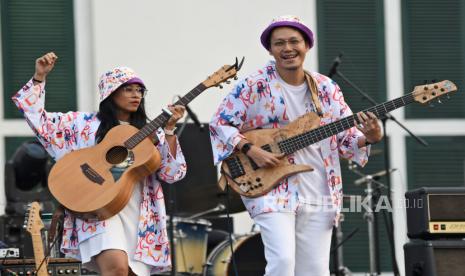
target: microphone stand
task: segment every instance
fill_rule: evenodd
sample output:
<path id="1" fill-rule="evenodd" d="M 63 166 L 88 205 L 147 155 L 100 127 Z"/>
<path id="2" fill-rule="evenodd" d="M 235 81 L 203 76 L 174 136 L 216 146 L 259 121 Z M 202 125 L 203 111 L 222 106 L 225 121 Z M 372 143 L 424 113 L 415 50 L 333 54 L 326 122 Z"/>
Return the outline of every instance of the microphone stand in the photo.
<path id="1" fill-rule="evenodd" d="M 386 172 L 389 172 L 390 161 L 389 150 L 389 144 L 387 138 L 387 129 L 386 122 L 388 118 L 395 122 L 400 126 L 412 137 L 419 143 L 425 146 L 428 145 L 426 141 L 419 137 L 413 134 L 410 130 L 397 120 L 396 120 L 394 116 L 386 112 L 384 118 L 380 118 L 382 121 L 383 130 L 384 134 L 384 163 Z M 399 275 L 399 269 L 397 264 L 395 251 L 393 231 L 393 221 L 392 214 L 390 211 L 388 215 L 384 215 L 385 223 L 390 245 L 392 262 L 394 275 Z M 335 68 L 334 73 L 350 86 L 364 98 L 366 99 L 374 105 L 378 105 L 376 101 L 346 77 L 340 71 Z M 391 182 L 390 173 L 387 173 L 386 176 L 387 196 L 389 204 L 392 206 L 391 191 Z M 379 267 L 378 270 L 379 273 Z"/>
<path id="2" fill-rule="evenodd" d="M 176 260 L 176 255 L 174 231 L 175 226 L 174 225 L 174 216 L 177 212 L 177 208 L 175 200 L 176 196 L 176 190 L 173 184 L 169 184 L 168 187 L 169 192 L 168 195 L 168 205 L 170 212 L 168 228 L 168 234 L 170 238 L 170 245 L 171 261 L 172 265 L 170 276 L 176 276 L 177 271 Z M 188 112 L 185 118 L 176 134 L 178 142 L 190 118 L 190 114 Z"/>

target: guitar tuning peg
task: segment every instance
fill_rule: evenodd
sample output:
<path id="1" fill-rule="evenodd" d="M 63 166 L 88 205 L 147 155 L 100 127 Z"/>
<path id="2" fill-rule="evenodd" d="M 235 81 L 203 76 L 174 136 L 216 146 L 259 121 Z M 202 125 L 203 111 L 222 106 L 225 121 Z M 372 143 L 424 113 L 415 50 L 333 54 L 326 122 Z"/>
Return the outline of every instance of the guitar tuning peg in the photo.
<path id="1" fill-rule="evenodd" d="M 436 83 L 436 81 L 438 80 L 434 79 L 433 78 L 432 83 Z"/>
<path id="2" fill-rule="evenodd" d="M 450 99 L 450 95 L 448 94 L 446 94 L 447 101 L 448 100 Z"/>
<path id="3" fill-rule="evenodd" d="M 234 76 L 234 80 L 237 80 L 239 78 L 236 76 Z"/>
<path id="4" fill-rule="evenodd" d="M 228 81 L 226 81 L 226 84 L 230 84 L 231 83 L 228 79 Z"/>
<path id="5" fill-rule="evenodd" d="M 442 104 L 442 102 L 440 98 L 438 98 L 437 102 L 440 104 Z"/>
<path id="6" fill-rule="evenodd" d="M 222 85 L 218 85 L 219 88 L 222 89 L 223 89 L 223 86 Z"/>
<path id="7" fill-rule="evenodd" d="M 431 101 L 429 104 L 429 107 L 434 108 L 435 107 L 433 103 Z"/>

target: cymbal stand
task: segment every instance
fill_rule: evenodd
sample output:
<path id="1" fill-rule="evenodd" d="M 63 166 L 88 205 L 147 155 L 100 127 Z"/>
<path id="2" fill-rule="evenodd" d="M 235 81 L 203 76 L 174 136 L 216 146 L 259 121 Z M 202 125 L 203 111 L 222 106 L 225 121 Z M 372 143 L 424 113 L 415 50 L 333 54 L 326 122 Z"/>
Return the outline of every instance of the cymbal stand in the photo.
<path id="1" fill-rule="evenodd" d="M 362 177 L 360 180 L 355 181 L 355 185 L 365 184 L 366 186 L 365 192 L 368 199 L 368 208 L 365 208 L 364 219 L 366 220 L 368 228 L 369 256 L 369 267 L 370 271 L 368 275 L 373 276 L 379 275 L 379 263 L 378 252 L 379 252 L 375 212 L 374 211 L 379 192 L 377 193 L 374 192 L 373 184 L 377 185 L 376 190 L 380 188 L 387 188 L 384 184 L 376 180 L 374 176 L 368 174 L 364 174 L 357 169 L 357 165 L 353 163 L 349 163 L 349 170 Z"/>
<path id="2" fill-rule="evenodd" d="M 339 224 L 336 228 L 336 226 L 333 227 L 334 239 L 335 245 L 331 251 L 332 255 L 333 253 L 333 257 L 334 263 L 336 276 L 346 276 L 351 275 L 351 273 L 349 269 L 345 266 L 344 267 L 343 258 L 343 243 L 359 230 L 357 229 L 350 234 L 344 241 L 343 237 L 344 237 L 342 230 L 342 223 L 344 220 L 344 215 L 342 212 L 340 215 Z"/>
<path id="3" fill-rule="evenodd" d="M 187 219 L 194 219 L 205 215 L 208 214 L 225 210 L 226 206 L 220 203 L 215 207 L 202 212 L 197 213 L 191 216 L 187 217 Z"/>
<path id="4" fill-rule="evenodd" d="M 171 264 L 171 268 L 170 275 L 173 276 L 177 275 L 176 251 L 175 240 L 175 231 L 174 218 L 177 212 L 177 208 L 175 200 L 176 196 L 176 190 L 175 185 L 171 184 L 167 186 L 169 191 L 167 199 L 167 210 L 169 214 L 168 224 L 168 228 L 167 230 L 169 238 L 170 250 Z M 176 135 L 179 140 L 189 119 L 190 115 L 188 114 L 182 123 Z M 160 182 L 164 182 L 161 179 Z"/>
<path id="5" fill-rule="evenodd" d="M 367 222 L 368 228 L 369 254 L 370 270 L 369 276 L 374 276 L 379 275 L 377 271 L 378 266 L 377 251 L 378 253 L 377 239 L 376 235 L 377 235 L 375 224 L 374 203 L 373 195 L 372 178 L 368 177 L 366 181 L 366 196 L 369 200 L 368 201 L 368 207 L 365 211 L 364 218 Z"/>

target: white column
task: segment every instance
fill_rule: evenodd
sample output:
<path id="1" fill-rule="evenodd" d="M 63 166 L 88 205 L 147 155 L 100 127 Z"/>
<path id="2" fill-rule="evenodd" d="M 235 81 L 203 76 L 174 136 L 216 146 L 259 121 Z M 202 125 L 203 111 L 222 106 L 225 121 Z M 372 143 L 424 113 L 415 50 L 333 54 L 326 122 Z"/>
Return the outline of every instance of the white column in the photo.
<path id="1" fill-rule="evenodd" d="M 390 140 L 389 148 L 390 162 L 392 167 L 399 170 L 391 176 L 391 192 L 393 207 L 393 216 L 395 253 L 400 274 L 404 275 L 405 271 L 404 266 L 404 258 L 403 245 L 407 240 L 406 217 L 402 202 L 404 201 L 404 194 L 406 190 L 407 176 L 405 134 L 404 130 L 396 124 L 390 121 L 387 125 L 387 134 Z M 402 31 L 401 0 L 384 0 L 384 6 L 386 62 L 387 98 L 390 100 L 404 95 L 402 36 Z M 392 113 L 399 122 L 404 123 L 404 109 L 402 108 Z"/>
<path id="2" fill-rule="evenodd" d="M 76 77 L 77 99 L 77 110 L 84 111 L 93 111 L 98 108 L 97 97 L 97 77 L 95 76 L 94 47 L 93 41 L 94 27 L 92 13 L 93 11 L 91 2 L 88 0 L 79 0 L 74 2 L 74 17 L 75 43 Z"/>

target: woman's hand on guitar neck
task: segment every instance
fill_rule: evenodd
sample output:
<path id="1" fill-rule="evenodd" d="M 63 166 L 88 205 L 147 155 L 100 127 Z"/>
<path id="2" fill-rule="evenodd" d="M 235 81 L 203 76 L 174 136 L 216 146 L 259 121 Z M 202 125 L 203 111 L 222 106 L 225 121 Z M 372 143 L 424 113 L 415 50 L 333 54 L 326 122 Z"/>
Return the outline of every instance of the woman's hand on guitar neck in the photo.
<path id="1" fill-rule="evenodd" d="M 43 82 L 50 71 L 54 68 L 55 62 L 56 61 L 58 57 L 56 56 L 54 52 L 49 52 L 43 56 L 37 59 L 36 58 L 35 67 L 35 72 L 33 78 L 34 80 L 39 82 Z"/>
<path id="2" fill-rule="evenodd" d="M 251 158 L 259 167 L 274 167 L 279 165 L 281 159 L 285 156 L 284 153 L 280 154 L 275 154 L 264 150 L 257 146 L 253 145 L 247 153 L 247 156 Z"/>

